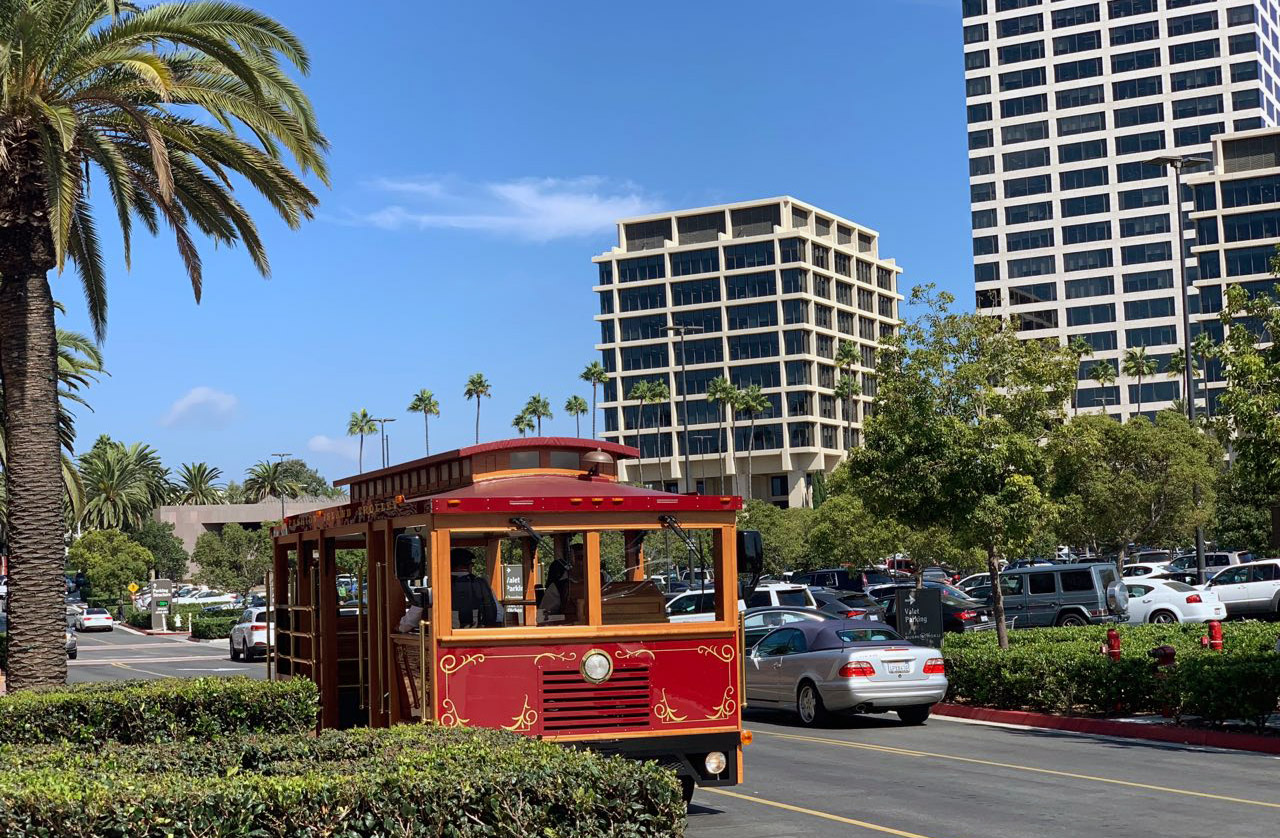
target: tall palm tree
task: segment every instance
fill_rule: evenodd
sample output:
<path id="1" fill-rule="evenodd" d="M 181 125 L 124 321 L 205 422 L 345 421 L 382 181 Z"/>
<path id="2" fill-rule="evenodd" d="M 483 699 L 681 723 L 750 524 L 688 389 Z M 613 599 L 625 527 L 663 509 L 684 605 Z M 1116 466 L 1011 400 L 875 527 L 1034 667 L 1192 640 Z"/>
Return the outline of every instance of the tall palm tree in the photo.
<path id="1" fill-rule="evenodd" d="M 540 438 L 542 434 L 541 422 L 543 418 L 553 418 L 549 400 L 540 394 L 535 394 L 529 398 L 524 408 L 525 412 L 536 421 L 537 434 Z"/>
<path id="2" fill-rule="evenodd" d="M 1099 361 L 1090 366 L 1087 374 L 1090 379 L 1098 382 L 1103 389 L 1114 384 L 1117 378 L 1117 370 L 1111 363 Z M 1103 413 L 1106 414 L 1106 401 L 1104 396 L 1103 403 Z"/>
<path id="3" fill-rule="evenodd" d="M 222 475 L 222 471 L 203 462 L 182 464 L 178 473 L 176 502 L 180 505 L 203 505 L 222 504 L 226 502 L 222 489 L 216 482 Z"/>
<path id="4" fill-rule="evenodd" d="M 1184 348 L 1178 348 L 1170 355 L 1165 372 L 1169 378 L 1182 378 L 1182 385 L 1183 400 L 1181 413 L 1186 413 L 1186 399 L 1194 397 L 1194 383 L 1200 371 L 1199 360 L 1194 351 L 1190 356 L 1191 364 L 1191 381 L 1186 380 L 1185 371 L 1188 356 Z"/>
<path id="5" fill-rule="evenodd" d="M 656 407 L 670 400 L 671 394 L 667 381 L 650 381 L 645 403 L 652 404 Z M 655 410 L 655 459 L 661 460 L 661 418 L 660 411 Z M 643 402 L 641 408 L 642 413 L 645 407 Z M 661 467 L 658 474 L 661 480 Z"/>
<path id="6" fill-rule="evenodd" d="M 564 408 L 565 412 L 575 418 L 575 435 L 580 437 L 580 417 L 588 412 L 590 408 L 585 400 L 580 396 L 574 395 L 567 398 Z"/>
<path id="7" fill-rule="evenodd" d="M 363 473 L 363 442 L 364 438 L 377 432 L 378 428 L 377 422 L 366 409 L 362 408 L 358 411 L 353 411 L 349 419 L 347 431 L 348 436 L 359 436 L 359 453 L 358 457 L 359 473 Z"/>
<path id="8" fill-rule="evenodd" d="M 134 221 L 156 235 L 162 223 L 171 230 L 198 302 L 202 283 L 201 261 L 192 228 L 221 245 L 243 244 L 260 273 L 268 273 L 267 255 L 251 215 L 233 194 L 233 183 L 241 179 L 293 228 L 311 216 L 318 199 L 282 156 L 287 151 L 300 171 L 328 180 L 323 156 L 328 144 L 318 129 L 310 104 L 289 71 L 308 72 L 306 49 L 291 32 L 264 14 L 226 2 L 161 2 L 144 8 L 116 0 L 0 0 L 0 243 L 0 373 L 10 394 L 3 413 L 10 454 L 7 470 L 11 551 L 24 558 L 11 575 L 10 688 L 65 682 L 62 495 L 59 467 L 54 309 L 48 272 L 75 263 L 97 339 L 107 327 L 106 274 L 93 208 L 106 202 L 121 228 L 127 267 Z"/>
<path id="9" fill-rule="evenodd" d="M 421 412 L 424 418 L 424 435 L 425 453 L 429 456 L 430 452 L 429 437 L 429 416 L 440 416 L 438 402 L 431 391 L 424 388 L 417 393 L 406 409 L 410 412 Z"/>
<path id="10" fill-rule="evenodd" d="M 1079 368 L 1085 358 L 1092 356 L 1094 351 L 1091 345 L 1081 337 L 1077 336 L 1070 341 L 1069 348 L 1071 354 L 1075 357 L 1077 370 L 1075 379 L 1072 386 L 1071 403 L 1073 417 L 1078 414 L 1078 392 L 1080 379 Z"/>
<path id="11" fill-rule="evenodd" d="M 608 382 L 609 376 L 603 366 L 596 360 L 587 365 L 579 376 L 581 380 L 591 384 L 592 390 L 591 412 L 592 416 L 592 439 L 596 438 L 597 398 L 597 387 Z"/>
<path id="12" fill-rule="evenodd" d="M 102 436 L 80 459 L 79 466 L 86 497 L 81 523 L 87 529 L 135 529 L 156 508 L 167 501 L 172 488 L 168 482 L 168 472 L 161 464 L 157 453 L 149 446 L 139 443 L 127 446 Z"/>
<path id="13" fill-rule="evenodd" d="M 852 375 L 854 367 L 860 362 L 860 352 L 856 345 L 851 341 L 847 340 L 841 340 L 836 353 L 835 360 L 835 365 L 847 375 Z"/>
<path id="14" fill-rule="evenodd" d="M 1122 370 L 1125 375 L 1137 378 L 1137 416 L 1142 414 L 1142 384 L 1143 378 L 1152 375 L 1156 372 L 1156 364 L 1155 360 L 1147 356 L 1145 347 L 1129 348 L 1125 353 L 1122 365 Z"/>
<path id="15" fill-rule="evenodd" d="M 857 379 L 852 375 L 845 374 L 840 377 L 834 391 L 835 396 L 843 401 L 845 408 L 845 416 L 847 424 L 846 448 L 852 448 L 853 430 L 853 425 L 855 421 L 855 400 L 861 393 L 861 388 Z"/>
<path id="16" fill-rule="evenodd" d="M 1214 342 L 1207 332 L 1202 332 L 1194 338 L 1192 345 L 1192 351 L 1199 360 L 1199 369 L 1204 373 L 1205 411 L 1205 418 L 1212 418 L 1212 402 L 1209 398 L 1207 374 L 1208 376 L 1208 359 L 1212 356 L 1214 349 Z"/>
<path id="17" fill-rule="evenodd" d="M 637 464 L 639 475 L 639 484 L 645 485 L 643 468 L 644 458 L 641 443 L 644 426 L 645 407 L 651 396 L 653 383 L 647 380 L 640 380 L 633 385 L 631 391 L 627 394 L 627 398 L 638 402 L 637 429 L 637 447 L 640 451 L 640 455 L 637 459 Z"/>
<path id="18" fill-rule="evenodd" d="M 753 483 L 752 464 L 754 449 L 754 429 L 757 416 L 771 408 L 773 404 L 762 391 L 760 386 L 754 384 L 743 390 L 736 406 L 738 410 L 747 414 L 750 421 L 750 430 L 747 461 L 747 500 L 753 496 Z"/>
<path id="19" fill-rule="evenodd" d="M 523 438 L 527 433 L 535 428 L 534 418 L 527 410 L 523 410 L 516 415 L 512 421 L 512 426 L 519 434 Z"/>
<path id="20" fill-rule="evenodd" d="M 475 442 L 479 445 L 480 433 L 480 406 L 482 398 L 491 397 L 491 386 L 482 373 L 475 373 L 469 377 L 463 395 L 469 400 L 475 398 L 476 404 Z"/>
<path id="21" fill-rule="evenodd" d="M 726 442 L 724 446 L 720 463 L 720 479 L 721 493 L 725 492 L 726 469 L 725 464 L 733 447 L 732 442 L 734 405 L 739 397 L 739 390 L 726 378 L 722 376 L 714 379 L 708 385 L 706 396 L 709 403 L 718 405 L 722 423 L 725 427 L 725 434 Z"/>
<path id="22" fill-rule="evenodd" d="M 259 503 L 269 498 L 285 499 L 298 497 L 302 491 L 299 483 L 290 476 L 285 464 L 279 461 L 264 461 L 257 462 L 247 470 L 243 486 L 247 501 L 251 503 Z"/>

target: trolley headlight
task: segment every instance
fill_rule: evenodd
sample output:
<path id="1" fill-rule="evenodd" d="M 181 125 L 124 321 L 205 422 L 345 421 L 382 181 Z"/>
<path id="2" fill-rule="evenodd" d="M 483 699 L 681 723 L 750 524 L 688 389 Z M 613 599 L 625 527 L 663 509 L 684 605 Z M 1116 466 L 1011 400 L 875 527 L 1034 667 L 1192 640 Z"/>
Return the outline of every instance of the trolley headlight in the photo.
<path id="1" fill-rule="evenodd" d="M 613 667 L 612 660 L 608 654 L 599 650 L 592 650 L 585 655 L 582 661 L 581 672 L 584 679 L 591 683 L 596 684 L 602 683 L 611 676 Z"/>
<path id="2" fill-rule="evenodd" d="M 707 773 L 711 775 L 719 775 L 725 770 L 727 763 L 725 754 L 718 751 L 708 753 L 704 761 L 704 766 Z"/>

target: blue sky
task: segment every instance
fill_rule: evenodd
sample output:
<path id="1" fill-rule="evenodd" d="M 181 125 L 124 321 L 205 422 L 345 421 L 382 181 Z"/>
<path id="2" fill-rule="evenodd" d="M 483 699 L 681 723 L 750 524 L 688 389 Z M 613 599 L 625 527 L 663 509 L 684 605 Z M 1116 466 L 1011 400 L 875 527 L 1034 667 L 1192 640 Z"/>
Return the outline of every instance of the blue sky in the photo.
<path id="1" fill-rule="evenodd" d="M 483 371 L 494 387 L 481 409 L 481 438 L 510 437 L 510 420 L 535 391 L 547 395 L 557 412 L 544 433 L 573 433 L 573 421 L 559 409 L 570 394 L 590 395 L 576 376 L 595 355 L 594 256 L 615 244 L 613 221 L 623 215 L 790 194 L 881 231 L 881 253 L 904 265 L 903 285 L 934 281 L 971 306 L 972 293 L 959 3 L 954 0 L 845 0 L 809 10 L 762 2 L 407 2 L 370 2 L 359 15 L 332 0 L 256 2 L 300 34 L 312 52 L 313 72 L 305 82 L 331 144 L 332 189 L 320 188 L 319 217 L 295 233 L 263 211 L 259 216 L 274 270 L 270 280 L 260 279 L 243 252 L 205 248 L 204 301 L 196 306 L 170 239 L 135 239 L 133 270 L 127 273 L 113 244 L 106 377 L 88 393 L 95 412 L 77 411 L 81 451 L 100 433 L 154 445 L 168 465 L 203 459 L 239 480 L 246 466 L 274 452 L 293 452 L 332 478 L 356 472 L 353 440 L 345 437 L 346 418 L 357 407 L 399 420 L 390 427 L 393 461 L 422 455 L 423 422 L 403 409 L 421 386 L 435 391 L 443 414 L 431 423 L 433 452 L 471 443 L 475 406 L 461 395 L 468 374 Z M 69 274 L 54 281 L 54 294 L 70 308 L 63 325 L 88 331 L 75 279 Z"/>

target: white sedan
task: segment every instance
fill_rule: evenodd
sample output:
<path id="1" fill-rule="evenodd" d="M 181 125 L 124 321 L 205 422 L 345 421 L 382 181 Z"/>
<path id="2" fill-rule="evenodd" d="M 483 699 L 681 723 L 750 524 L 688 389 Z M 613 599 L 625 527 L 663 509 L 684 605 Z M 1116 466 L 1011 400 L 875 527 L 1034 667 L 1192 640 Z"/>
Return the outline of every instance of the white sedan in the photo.
<path id="1" fill-rule="evenodd" d="M 1125 565 L 1122 571 L 1122 575 L 1127 578 L 1140 577 L 1167 572 L 1169 569 L 1169 565 L 1165 563 L 1145 562 Z"/>
<path id="2" fill-rule="evenodd" d="M 93 630 L 113 631 L 114 622 L 110 613 L 105 608 L 89 608 L 76 619 L 76 630 L 81 632 Z"/>
<path id="3" fill-rule="evenodd" d="M 204 591 L 192 591 L 186 596 L 179 596 L 174 603 L 180 605 L 199 605 L 203 606 L 222 605 L 229 605 L 234 603 L 237 595 L 214 590 L 206 590 Z"/>
<path id="4" fill-rule="evenodd" d="M 1225 608 L 1214 591 L 1198 589 L 1177 581 L 1156 579 L 1141 579 L 1127 582 L 1128 595 L 1128 620 L 1129 624 L 1189 622 L 1193 623 L 1224 619 L 1227 614 Z"/>

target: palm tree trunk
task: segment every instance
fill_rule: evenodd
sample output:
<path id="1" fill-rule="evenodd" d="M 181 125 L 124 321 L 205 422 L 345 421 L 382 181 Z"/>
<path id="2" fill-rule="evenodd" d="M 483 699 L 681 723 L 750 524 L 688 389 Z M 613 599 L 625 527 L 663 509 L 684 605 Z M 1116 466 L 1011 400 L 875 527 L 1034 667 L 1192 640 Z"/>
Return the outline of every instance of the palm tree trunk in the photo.
<path id="1" fill-rule="evenodd" d="M 593 440 L 597 438 L 597 428 L 596 424 L 597 410 L 597 385 L 593 380 L 592 385 L 592 421 L 591 425 L 592 429 L 592 438 Z"/>
<path id="2" fill-rule="evenodd" d="M 479 445 L 480 425 L 480 397 L 478 394 L 476 398 L 477 406 L 476 411 L 475 434 L 475 443 Z"/>
<path id="3" fill-rule="evenodd" d="M 726 442 L 726 461 L 732 460 L 734 468 L 733 482 L 731 494 L 740 494 L 737 492 L 738 484 L 738 478 L 736 466 L 736 447 L 734 437 L 735 428 L 733 421 L 733 407 L 730 403 L 726 408 L 728 432 Z"/>
<path id="4" fill-rule="evenodd" d="M 1140 372 L 1137 377 L 1137 415 L 1141 417 L 1142 409 L 1142 383 L 1143 377 Z"/>
<path id="5" fill-rule="evenodd" d="M 575 413 L 575 435 L 577 438 L 581 438 L 580 431 L 580 415 Z"/>
<path id="6" fill-rule="evenodd" d="M 637 447 L 639 454 L 637 461 L 639 482 L 643 487 L 644 481 L 643 462 L 644 458 L 642 445 L 643 439 L 644 400 L 641 400 L 638 406 L 637 427 Z"/>
<path id="7" fill-rule="evenodd" d="M 424 446 L 425 452 L 429 457 L 429 417 L 426 411 L 424 409 Z"/>
<path id="8" fill-rule="evenodd" d="M 722 455 L 719 459 L 719 491 L 721 495 L 726 494 L 725 484 L 726 472 L 725 462 L 727 455 L 727 445 L 723 445 L 725 450 L 718 452 Z M 721 430 L 724 430 L 726 425 L 724 408 L 721 404 L 720 414 L 722 418 L 721 424 Z M 718 440 L 718 448 L 722 447 L 720 440 Z"/>
<path id="9" fill-rule="evenodd" d="M 359 473 L 363 473 L 363 445 L 364 433 L 359 433 L 359 448 L 358 463 Z"/>
<path id="10" fill-rule="evenodd" d="M 66 683 L 63 519 L 60 449 L 57 431 L 56 346 L 53 300 L 45 272 L 52 265 L 51 242 L 44 236 L 25 234 L 24 226 L 0 228 L 0 356 L 0 376 L 5 384 L 3 417 L 7 446 L 8 534 L 10 562 L 8 662 L 9 688 L 15 690 Z"/>

